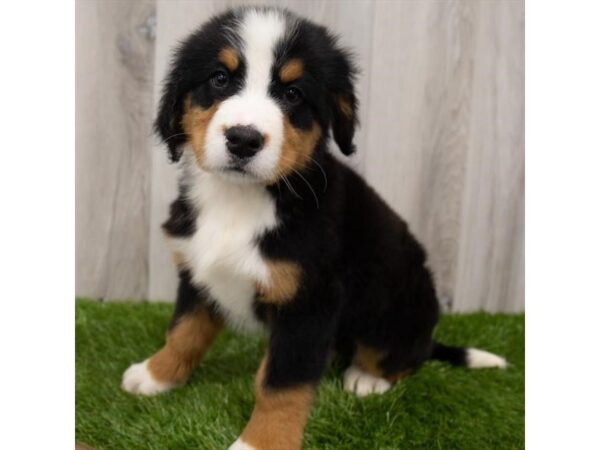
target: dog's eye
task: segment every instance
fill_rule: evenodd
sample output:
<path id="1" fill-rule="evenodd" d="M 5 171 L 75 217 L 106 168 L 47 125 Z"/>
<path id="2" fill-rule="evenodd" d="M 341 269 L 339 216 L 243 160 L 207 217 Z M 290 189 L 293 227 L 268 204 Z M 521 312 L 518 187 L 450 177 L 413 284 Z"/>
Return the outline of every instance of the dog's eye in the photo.
<path id="1" fill-rule="evenodd" d="M 285 100 L 289 103 L 293 105 L 299 104 L 302 99 L 302 95 L 301 91 L 297 88 L 293 87 L 288 87 L 285 91 L 284 96 Z"/>
<path id="2" fill-rule="evenodd" d="M 229 81 L 229 77 L 227 73 L 223 71 L 217 71 L 211 76 L 210 81 L 212 85 L 213 86 L 218 89 L 222 89 L 228 85 Z"/>

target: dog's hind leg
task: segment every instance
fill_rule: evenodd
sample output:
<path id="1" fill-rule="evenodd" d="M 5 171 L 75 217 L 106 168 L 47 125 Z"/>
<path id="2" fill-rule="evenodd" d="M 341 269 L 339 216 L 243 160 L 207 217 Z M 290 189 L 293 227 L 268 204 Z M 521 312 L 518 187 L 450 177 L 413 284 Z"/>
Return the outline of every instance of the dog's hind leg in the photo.
<path id="1" fill-rule="evenodd" d="M 392 385 L 391 381 L 385 378 L 379 366 L 379 362 L 384 354 L 374 348 L 364 346 L 359 344 L 356 349 L 352 363 L 346 370 L 344 374 L 344 389 L 359 396 L 365 396 L 371 394 L 380 394 L 385 392 L 390 389 Z"/>
<path id="2" fill-rule="evenodd" d="M 343 384 L 346 391 L 351 392 L 360 397 L 366 396 L 372 394 L 381 394 L 389 390 L 395 382 L 410 374 L 411 370 L 404 370 L 399 372 L 387 373 L 381 366 L 381 362 L 386 358 L 386 352 L 370 347 L 364 345 L 358 344 L 353 359 L 352 363 L 346 370 L 343 377 Z"/>

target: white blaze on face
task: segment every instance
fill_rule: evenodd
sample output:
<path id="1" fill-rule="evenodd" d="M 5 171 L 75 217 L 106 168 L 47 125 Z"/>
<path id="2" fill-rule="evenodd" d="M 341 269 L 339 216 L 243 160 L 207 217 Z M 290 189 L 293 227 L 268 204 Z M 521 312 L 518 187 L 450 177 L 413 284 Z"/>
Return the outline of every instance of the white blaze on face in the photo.
<path id="1" fill-rule="evenodd" d="M 245 15 L 240 24 L 239 30 L 246 69 L 244 84 L 240 92 L 222 102 L 210 123 L 206 135 L 205 166 L 208 170 L 225 168 L 230 161 L 223 130 L 236 125 L 252 125 L 267 137 L 265 147 L 245 166 L 248 171 L 263 179 L 272 178 L 279 159 L 283 137 L 283 114 L 277 103 L 268 94 L 271 78 L 275 47 L 284 35 L 286 30 L 285 18 L 279 11 L 264 11 L 250 10 Z"/>

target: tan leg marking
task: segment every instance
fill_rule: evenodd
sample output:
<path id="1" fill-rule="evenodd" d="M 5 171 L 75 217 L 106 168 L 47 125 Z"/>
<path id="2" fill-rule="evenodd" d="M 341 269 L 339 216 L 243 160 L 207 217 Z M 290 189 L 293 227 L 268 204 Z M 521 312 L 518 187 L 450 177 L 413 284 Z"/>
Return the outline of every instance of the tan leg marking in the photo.
<path id="1" fill-rule="evenodd" d="M 240 438 L 243 442 L 258 450 L 301 450 L 304 427 L 307 421 L 315 393 L 315 386 L 308 384 L 286 389 L 271 390 L 264 387 L 264 382 L 267 357 L 265 357 L 262 362 L 257 374 L 255 383 L 256 403 L 250 420 Z"/>
<path id="2" fill-rule="evenodd" d="M 183 129 L 186 134 L 194 152 L 198 165 L 202 167 L 204 156 L 204 147 L 207 128 L 211 120 L 218 108 L 219 102 L 215 102 L 212 106 L 207 109 L 200 108 L 199 106 L 192 106 L 191 101 L 191 96 L 188 95 L 184 103 L 184 113 L 182 117 L 181 124 Z"/>
<path id="3" fill-rule="evenodd" d="M 301 268 L 296 264 L 291 262 L 281 261 L 267 261 L 267 265 L 270 273 L 270 283 L 266 285 L 262 283 L 257 283 L 256 288 L 259 295 L 259 301 L 274 304 L 282 304 L 292 299 L 296 293 L 299 285 L 301 274 Z"/>
<path id="4" fill-rule="evenodd" d="M 179 384 L 185 382 L 193 370 L 201 360 L 211 344 L 223 327 L 222 321 L 213 318 L 203 306 L 194 312 L 182 316 L 175 325 L 167 334 L 165 346 L 150 358 L 148 362 L 148 370 L 154 379 L 160 382 Z"/>
<path id="5" fill-rule="evenodd" d="M 301 77 L 304 71 L 304 66 L 303 61 L 297 58 L 293 58 L 284 64 L 280 70 L 279 73 L 280 78 L 283 83 L 288 83 L 296 80 Z"/>
<path id="6" fill-rule="evenodd" d="M 379 377 L 383 377 L 383 373 L 379 367 L 379 363 L 385 355 L 384 352 L 358 343 L 355 355 L 354 356 L 353 363 L 369 374 Z"/>
<path id="7" fill-rule="evenodd" d="M 84 444 L 80 443 L 76 443 L 75 450 L 93 450 L 92 448 Z"/>
<path id="8" fill-rule="evenodd" d="M 392 374 L 384 374 L 379 365 L 382 359 L 386 356 L 386 352 L 370 347 L 358 343 L 356 351 L 353 360 L 353 364 L 361 368 L 365 372 L 376 377 L 383 378 L 392 383 L 404 378 L 410 374 L 413 370 L 406 370 Z"/>

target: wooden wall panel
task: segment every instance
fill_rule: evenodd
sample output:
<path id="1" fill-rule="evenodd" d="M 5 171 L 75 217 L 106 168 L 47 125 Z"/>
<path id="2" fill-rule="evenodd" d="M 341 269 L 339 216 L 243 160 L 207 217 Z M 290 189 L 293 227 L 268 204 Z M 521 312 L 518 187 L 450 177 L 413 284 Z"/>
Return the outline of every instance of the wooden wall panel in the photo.
<path id="1" fill-rule="evenodd" d="M 152 30 L 154 1 L 114 2 L 83 0 L 76 2 L 76 294 L 98 298 L 122 298 L 144 299 L 148 292 L 148 267 L 150 147 L 154 49 Z"/>
<path id="2" fill-rule="evenodd" d="M 446 303 L 452 298 L 460 221 L 461 202 L 467 146 L 474 58 L 473 27 L 474 15 L 472 2 L 449 1 L 441 2 L 402 2 L 378 2 L 376 7 L 371 72 L 370 104 L 366 153 L 366 177 L 391 205 L 397 211 L 407 220 L 412 230 L 428 249 L 440 296 Z"/>
<path id="3" fill-rule="evenodd" d="M 476 61 L 473 73 L 473 93 L 471 103 L 471 126 L 469 132 L 465 182 L 455 294 L 456 310 L 471 310 L 481 308 L 492 311 L 519 311 L 524 309 L 524 9 L 521 1 L 478 2 L 477 23 L 474 37 Z"/>
<path id="4" fill-rule="evenodd" d="M 502 1 L 384 2 L 376 3 L 372 63 L 366 165 L 366 177 L 386 199 L 407 221 L 428 250 L 442 302 L 458 312 L 483 308 L 491 310 L 522 310 L 524 306 L 523 265 L 523 168 L 524 162 L 523 115 L 523 4 L 519 1 Z"/>

